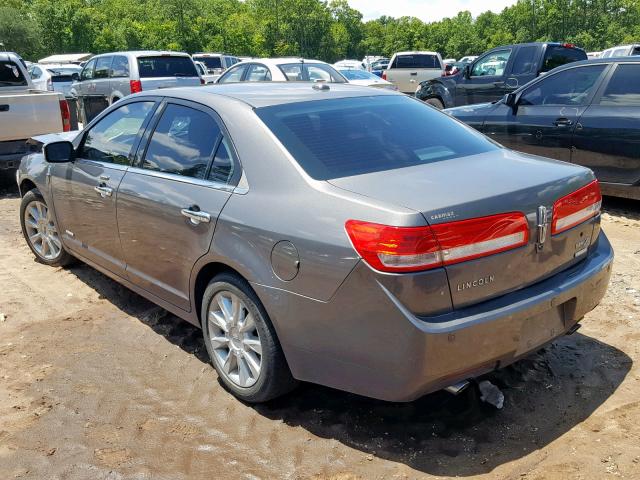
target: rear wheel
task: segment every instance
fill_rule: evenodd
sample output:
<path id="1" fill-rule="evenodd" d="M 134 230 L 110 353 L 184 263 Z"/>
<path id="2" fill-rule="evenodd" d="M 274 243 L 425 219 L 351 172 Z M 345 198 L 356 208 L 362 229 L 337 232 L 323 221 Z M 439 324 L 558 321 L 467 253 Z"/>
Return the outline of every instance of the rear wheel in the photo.
<path id="1" fill-rule="evenodd" d="M 429 104 L 438 109 L 441 110 L 444 108 L 444 104 L 443 103 L 440 99 L 436 98 L 430 98 L 426 100 L 425 99 L 425 103 Z"/>
<path id="2" fill-rule="evenodd" d="M 36 188 L 27 192 L 22 199 L 20 211 L 22 232 L 27 243 L 32 251 L 40 262 L 53 266 L 64 266 L 72 262 L 73 258 L 64 248 L 60 239 L 60 235 L 52 213 L 40 193 Z"/>
<path id="3" fill-rule="evenodd" d="M 201 313 L 204 341 L 213 365 L 226 388 L 243 401 L 255 403 L 269 400 L 288 392 L 294 388 L 296 383 L 291 374 L 273 328 L 264 308 L 247 282 L 236 274 L 225 273 L 217 276 L 211 281 L 204 293 Z"/>

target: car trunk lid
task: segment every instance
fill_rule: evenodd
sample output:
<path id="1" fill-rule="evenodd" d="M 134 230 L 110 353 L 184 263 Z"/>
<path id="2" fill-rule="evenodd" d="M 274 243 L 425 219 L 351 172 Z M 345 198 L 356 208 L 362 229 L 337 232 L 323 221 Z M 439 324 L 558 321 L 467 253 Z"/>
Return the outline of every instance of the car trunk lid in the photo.
<path id="1" fill-rule="evenodd" d="M 551 235 L 552 206 L 560 198 L 591 182 L 594 177 L 589 170 L 564 163 L 501 149 L 496 151 L 434 163 L 329 180 L 334 186 L 373 198 L 419 211 L 431 226 L 511 212 L 521 212 L 526 216 L 529 232 L 527 245 L 499 253 L 445 266 L 449 282 L 454 308 L 459 308 L 522 288 L 567 268 L 582 259 L 592 241 L 594 221 L 588 221 L 557 235 Z M 548 212 L 547 229 L 544 238 L 539 238 L 538 225 L 544 208 Z"/>

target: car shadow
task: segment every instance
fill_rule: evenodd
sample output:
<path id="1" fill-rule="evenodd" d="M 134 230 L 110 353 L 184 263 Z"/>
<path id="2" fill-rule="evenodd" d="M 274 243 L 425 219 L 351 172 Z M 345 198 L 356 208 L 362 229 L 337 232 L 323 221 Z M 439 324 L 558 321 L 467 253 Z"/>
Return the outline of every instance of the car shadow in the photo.
<path id="1" fill-rule="evenodd" d="M 627 199 L 615 197 L 603 197 L 602 209 L 604 213 L 608 213 L 614 215 L 622 216 L 629 219 L 636 220 L 640 220 L 640 200 Z"/>
<path id="2" fill-rule="evenodd" d="M 17 184 L 16 185 L 15 171 L 4 170 L 0 170 L 0 198 L 16 198 L 19 196 L 19 192 Z"/>
<path id="3" fill-rule="evenodd" d="M 409 403 L 391 403 L 370 399 L 312 384 L 302 384 L 288 395 L 264 404 L 251 406 L 258 414 L 294 427 L 301 427 L 319 438 L 332 439 L 368 455 L 404 464 L 416 470 L 434 475 L 469 476 L 490 472 L 499 466 L 525 456 L 549 444 L 586 419 L 615 392 L 631 368 L 632 360 L 624 352 L 588 336 L 577 333 L 564 337 L 513 365 L 484 377 L 499 387 L 505 395 L 505 407 L 500 411 L 480 400 L 475 384 L 457 396 L 442 392 L 436 392 Z M 208 357 L 200 329 L 172 315 L 93 269 L 81 264 L 68 270 L 128 315 L 135 317 L 187 353 L 208 364 Z"/>

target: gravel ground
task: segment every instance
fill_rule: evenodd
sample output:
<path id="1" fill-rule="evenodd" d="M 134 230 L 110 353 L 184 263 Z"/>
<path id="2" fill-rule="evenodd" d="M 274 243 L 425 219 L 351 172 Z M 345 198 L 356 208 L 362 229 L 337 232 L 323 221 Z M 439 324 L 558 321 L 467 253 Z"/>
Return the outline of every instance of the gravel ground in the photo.
<path id="1" fill-rule="evenodd" d="M 83 264 L 69 269 L 50 268 L 35 262 L 19 231 L 17 192 L 10 186 L 0 190 L 0 479 L 197 479 L 204 478 L 275 479 L 376 479 L 448 477 L 559 479 L 640 478 L 640 331 L 640 202 L 606 199 L 602 225 L 617 252 L 610 289 L 602 304 L 584 318 L 582 330 L 491 376 L 507 397 L 502 411 L 480 403 L 473 388 L 457 398 L 440 392 L 408 404 L 388 404 L 313 385 L 304 385 L 284 398 L 257 407 L 242 404 L 221 388 L 208 362 L 199 330 L 172 316 Z"/>

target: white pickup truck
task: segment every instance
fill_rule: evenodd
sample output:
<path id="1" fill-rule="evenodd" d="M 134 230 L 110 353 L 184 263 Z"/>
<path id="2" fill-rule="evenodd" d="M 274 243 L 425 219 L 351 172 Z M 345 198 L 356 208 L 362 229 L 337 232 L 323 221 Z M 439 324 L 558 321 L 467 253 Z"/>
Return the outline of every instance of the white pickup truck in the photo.
<path id="1" fill-rule="evenodd" d="M 17 54 L 9 52 L 0 52 L 0 172 L 17 169 L 21 159 L 27 152 L 29 147 L 26 142 L 31 136 L 70 130 L 70 112 L 68 104 L 61 93 L 40 91 L 34 89 L 22 59 Z"/>
<path id="2" fill-rule="evenodd" d="M 440 54 L 436 52 L 416 51 L 411 52 L 399 52 L 393 55 L 386 70 L 383 69 L 382 78 L 396 85 L 399 91 L 410 94 L 414 94 L 421 82 L 442 76 L 444 72 L 444 65 Z"/>

